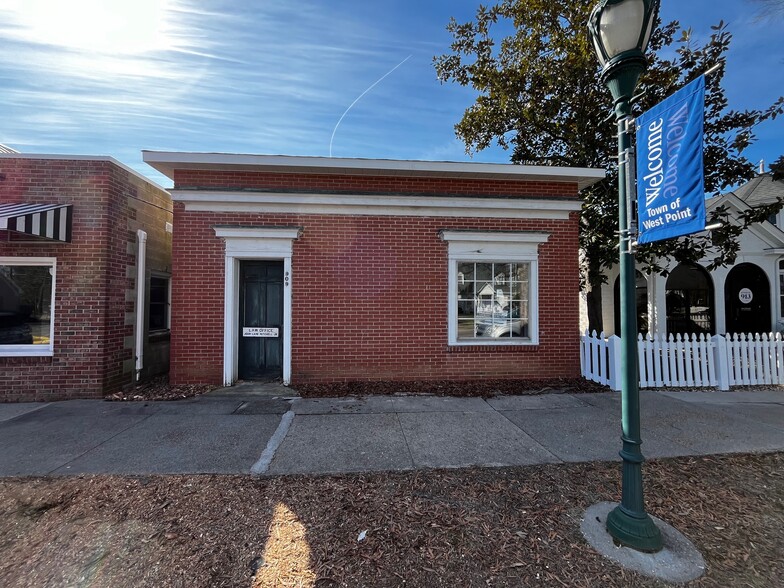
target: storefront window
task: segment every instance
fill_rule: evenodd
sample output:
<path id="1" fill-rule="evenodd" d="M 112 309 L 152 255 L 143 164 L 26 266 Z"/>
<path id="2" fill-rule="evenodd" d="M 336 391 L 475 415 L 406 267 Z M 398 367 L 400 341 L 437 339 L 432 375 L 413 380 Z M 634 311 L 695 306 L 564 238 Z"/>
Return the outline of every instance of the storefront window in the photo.
<path id="1" fill-rule="evenodd" d="M 458 346 L 484 345 L 489 346 L 532 346 L 539 344 L 538 321 L 538 251 L 540 245 L 548 241 L 550 234 L 530 231 L 495 231 L 441 230 L 440 237 L 448 243 L 449 270 L 448 275 L 448 344 Z"/>
<path id="2" fill-rule="evenodd" d="M 54 271 L 54 260 L 48 259 L 0 258 L 0 355 L 24 355 L 51 354 L 53 333 Z"/>

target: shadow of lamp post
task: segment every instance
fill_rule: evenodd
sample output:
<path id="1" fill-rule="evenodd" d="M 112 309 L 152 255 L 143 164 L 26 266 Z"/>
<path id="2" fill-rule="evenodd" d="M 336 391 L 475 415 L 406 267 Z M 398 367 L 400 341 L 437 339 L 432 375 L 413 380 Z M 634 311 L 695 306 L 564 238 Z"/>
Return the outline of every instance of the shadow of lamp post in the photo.
<path id="1" fill-rule="evenodd" d="M 632 249 L 632 234 L 633 162 L 630 146 L 634 126 L 631 117 L 631 99 L 640 76 L 648 65 L 644 55 L 658 12 L 659 0 L 601 0 L 590 15 L 588 27 L 597 55 L 602 66 L 601 79 L 611 92 L 618 129 L 619 185 L 619 214 L 621 342 L 622 446 L 622 501 L 607 517 L 607 529 L 611 536 L 622 544 L 640 551 L 653 552 L 659 551 L 663 545 L 660 531 L 644 508 L 642 472 L 643 455 L 641 451 L 639 389 L 636 341 L 635 261 Z"/>

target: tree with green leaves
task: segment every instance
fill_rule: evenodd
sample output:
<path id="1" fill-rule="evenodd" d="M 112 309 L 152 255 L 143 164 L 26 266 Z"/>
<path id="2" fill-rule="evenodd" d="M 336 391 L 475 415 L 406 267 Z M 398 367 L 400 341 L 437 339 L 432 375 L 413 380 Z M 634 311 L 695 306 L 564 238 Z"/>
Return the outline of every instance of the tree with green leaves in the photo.
<path id="1" fill-rule="evenodd" d="M 578 0 L 502 0 L 490 7 L 480 6 L 473 21 L 461 24 L 452 19 L 447 27 L 453 38 L 450 52 L 433 59 L 440 80 L 474 88 L 479 95 L 454 128 L 470 154 L 496 144 L 511 151 L 511 161 L 520 164 L 607 168 L 607 178 L 584 191 L 579 239 L 584 261 L 582 281 L 587 293 L 590 329 L 602 330 L 600 285 L 606 281 L 606 270 L 618 261 L 616 127 L 611 112 L 612 98 L 599 79 L 599 66 L 587 33 L 587 23 L 592 4 Z M 649 66 L 638 85 L 633 112 L 637 116 L 716 64 L 720 67 L 706 80 L 704 158 L 706 193 L 717 194 L 752 178 L 756 168 L 742 153 L 755 140 L 754 127 L 784 113 L 784 96 L 765 108 L 740 111 L 729 109 L 722 83 L 732 36 L 723 21 L 713 27 L 709 40 L 699 44 L 690 30 L 675 21 L 658 26 L 651 39 L 648 56 Z M 640 246 L 636 253 L 638 267 L 648 272 L 663 272 L 666 261 L 693 262 L 707 257 L 709 269 L 733 263 L 738 251 L 738 235 L 750 224 L 764 219 L 781 207 L 781 203 L 748 211 L 734 223 L 728 222 L 728 211 L 722 207 L 715 209 L 708 223 L 722 222 L 720 230 Z M 510 32 L 496 39 L 498 29 Z"/>

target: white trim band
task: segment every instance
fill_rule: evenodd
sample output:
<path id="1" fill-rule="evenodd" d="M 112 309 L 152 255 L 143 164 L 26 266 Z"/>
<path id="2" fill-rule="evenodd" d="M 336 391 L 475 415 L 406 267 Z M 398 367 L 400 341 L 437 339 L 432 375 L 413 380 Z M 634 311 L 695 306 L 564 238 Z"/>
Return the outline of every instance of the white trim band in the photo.
<path id="1" fill-rule="evenodd" d="M 380 195 L 376 196 L 341 194 L 269 192 L 214 191 L 172 190 L 173 201 L 184 203 L 186 211 L 205 212 L 238 212 L 271 213 L 400 216 L 437 217 L 518 218 L 525 219 L 567 220 L 570 213 L 581 210 L 581 201 L 574 199 L 503 198 L 411 196 Z"/>

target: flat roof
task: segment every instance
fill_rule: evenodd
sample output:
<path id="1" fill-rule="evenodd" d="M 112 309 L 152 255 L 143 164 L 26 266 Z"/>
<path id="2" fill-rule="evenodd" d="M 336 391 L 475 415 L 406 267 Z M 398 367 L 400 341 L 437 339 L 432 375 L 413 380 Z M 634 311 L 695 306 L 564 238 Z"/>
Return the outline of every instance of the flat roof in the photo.
<path id="1" fill-rule="evenodd" d="M 169 192 L 169 189 L 162 186 L 111 156 L 103 155 L 80 155 L 58 154 L 20 153 L 21 152 L 9 153 L 0 152 L 0 159 L 33 159 L 46 160 L 101 161 L 110 163 L 126 171 L 136 177 L 144 181 L 165 192 Z"/>
<path id="2" fill-rule="evenodd" d="M 605 169 L 550 166 L 531 166 L 508 163 L 493 163 L 344 158 L 299 156 L 185 152 L 170 152 L 142 150 L 143 161 L 172 180 L 175 169 L 186 170 L 258 171 L 288 173 L 367 175 L 421 177 L 469 178 L 576 183 L 581 190 L 605 178 Z"/>

